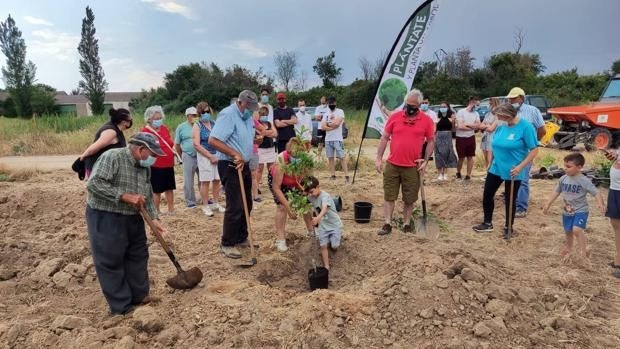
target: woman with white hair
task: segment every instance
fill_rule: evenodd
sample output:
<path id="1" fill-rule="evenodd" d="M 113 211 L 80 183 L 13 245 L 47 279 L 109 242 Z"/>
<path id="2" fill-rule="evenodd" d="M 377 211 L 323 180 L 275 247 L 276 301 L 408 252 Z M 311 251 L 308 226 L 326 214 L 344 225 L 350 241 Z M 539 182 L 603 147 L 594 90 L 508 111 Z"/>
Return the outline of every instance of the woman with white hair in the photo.
<path id="1" fill-rule="evenodd" d="M 174 213 L 174 200 L 173 191 L 176 187 L 174 172 L 174 154 L 173 147 L 174 143 L 171 137 L 169 130 L 164 124 L 164 120 L 165 116 L 162 107 L 158 105 L 154 105 L 147 108 L 144 114 L 144 119 L 146 124 L 140 131 L 153 134 L 157 137 L 166 156 L 157 157 L 155 162 L 151 167 L 151 175 L 150 180 L 154 194 L 153 199 L 158 214 L 162 213 L 160 212 L 161 193 L 164 193 L 169 215 Z"/>

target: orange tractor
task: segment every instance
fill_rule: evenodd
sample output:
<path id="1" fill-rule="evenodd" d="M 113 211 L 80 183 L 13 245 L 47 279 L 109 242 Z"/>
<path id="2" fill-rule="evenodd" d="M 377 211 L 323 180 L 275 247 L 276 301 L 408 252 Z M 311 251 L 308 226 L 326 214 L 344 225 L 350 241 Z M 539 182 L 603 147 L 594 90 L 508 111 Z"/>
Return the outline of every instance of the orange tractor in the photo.
<path id="1" fill-rule="evenodd" d="M 559 129 L 553 135 L 553 139 L 560 149 L 570 149 L 579 143 L 583 143 L 587 150 L 602 149 L 606 149 L 620 144 L 620 73 L 611 78 L 598 102 L 594 102 L 587 105 L 552 108 L 547 111 L 556 118 Z"/>

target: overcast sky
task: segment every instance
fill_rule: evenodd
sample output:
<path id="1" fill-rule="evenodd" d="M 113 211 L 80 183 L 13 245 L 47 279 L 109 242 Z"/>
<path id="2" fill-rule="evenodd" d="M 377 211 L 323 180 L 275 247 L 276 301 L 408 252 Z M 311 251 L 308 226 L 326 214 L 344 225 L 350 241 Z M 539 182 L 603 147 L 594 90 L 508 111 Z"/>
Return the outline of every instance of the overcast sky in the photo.
<path id="1" fill-rule="evenodd" d="M 136 91 L 162 84 L 163 75 L 180 65 L 192 62 L 215 62 L 222 67 L 238 64 L 253 69 L 262 67 L 266 73 L 274 75 L 273 56 L 278 50 L 290 50 L 298 53 L 301 71 L 306 73 L 308 87 L 321 83 L 311 68 L 317 58 L 336 50 L 336 63 L 343 68 L 342 83 L 347 84 L 361 75 L 358 60 L 361 55 L 373 60 L 382 52 L 390 48 L 405 22 L 422 0 L 238 0 L 216 1 L 180 0 L 118 0 L 96 1 L 66 0 L 1 0 L 0 20 L 4 21 L 10 13 L 22 32 L 28 48 L 27 58 L 37 64 L 37 80 L 69 92 L 80 80 L 77 47 L 80 39 L 81 23 L 87 5 L 93 9 L 100 46 L 100 56 L 110 91 Z M 452 51 L 459 47 L 470 47 L 478 67 L 486 57 L 501 51 L 512 50 L 516 28 L 522 28 L 525 36 L 522 52 L 539 53 L 548 74 L 576 67 L 580 73 L 589 74 L 609 69 L 612 62 L 620 58 L 620 0 L 438 0 L 440 5 L 438 16 L 428 35 L 423 52 L 424 61 L 434 59 L 433 53 L 438 50 Z M 0 56 L 0 66 L 6 61 Z"/>

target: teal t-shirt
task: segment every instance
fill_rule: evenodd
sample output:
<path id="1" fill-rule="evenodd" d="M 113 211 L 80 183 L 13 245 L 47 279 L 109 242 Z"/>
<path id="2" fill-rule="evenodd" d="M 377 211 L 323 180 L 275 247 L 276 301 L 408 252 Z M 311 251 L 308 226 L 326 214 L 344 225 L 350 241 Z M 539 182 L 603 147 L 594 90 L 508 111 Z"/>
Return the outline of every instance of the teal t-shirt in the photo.
<path id="1" fill-rule="evenodd" d="M 489 172 L 498 176 L 505 180 L 511 180 L 510 172 L 512 168 L 520 164 L 527 156 L 530 151 L 538 146 L 538 142 L 535 130 L 531 123 L 521 118 L 514 126 L 502 125 L 498 126 L 492 139 L 493 159 Z M 514 179 L 517 180 L 525 180 L 529 174 L 524 168 Z"/>
<path id="2" fill-rule="evenodd" d="M 193 125 L 189 124 L 187 121 L 178 125 L 175 132 L 175 144 L 180 144 L 183 153 L 186 153 L 191 156 L 196 156 L 196 151 L 193 145 L 193 141 L 192 136 Z"/>
<path id="3" fill-rule="evenodd" d="M 328 208 L 326 215 L 321 218 L 318 229 L 321 232 L 329 231 L 338 230 L 342 228 L 342 223 L 336 210 L 334 202 L 330 195 L 326 191 L 321 191 L 321 194 L 316 198 L 310 195 L 307 197 L 312 204 L 317 214 L 321 211 L 324 204 L 327 204 Z"/>

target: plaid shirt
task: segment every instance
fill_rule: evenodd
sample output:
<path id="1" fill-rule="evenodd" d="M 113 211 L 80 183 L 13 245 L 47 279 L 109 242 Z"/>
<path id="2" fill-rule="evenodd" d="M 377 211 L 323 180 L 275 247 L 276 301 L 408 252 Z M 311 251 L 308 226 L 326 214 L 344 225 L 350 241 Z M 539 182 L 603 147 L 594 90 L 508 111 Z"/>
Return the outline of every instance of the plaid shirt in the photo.
<path id="1" fill-rule="evenodd" d="M 130 149 L 128 148 L 110 149 L 100 156 L 94 167 L 87 184 L 88 195 L 87 204 L 93 209 L 117 213 L 125 215 L 134 215 L 139 214 L 138 210 L 134 207 L 120 200 L 122 194 L 129 193 L 139 194 L 144 196 L 146 202 L 145 207 L 147 211 L 153 219 L 157 219 L 157 213 L 152 198 L 153 194 L 150 179 L 151 172 L 150 168 L 141 167 L 131 154 Z"/>

